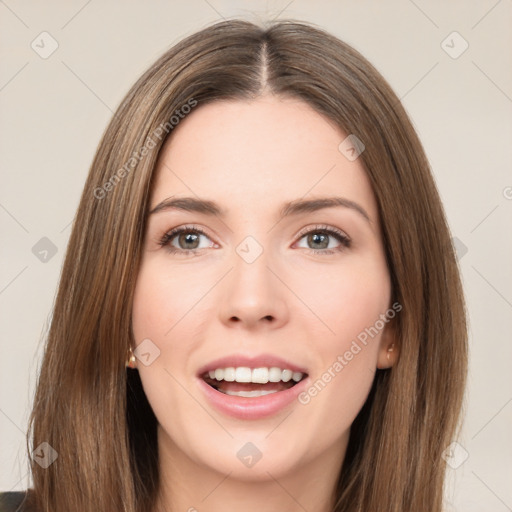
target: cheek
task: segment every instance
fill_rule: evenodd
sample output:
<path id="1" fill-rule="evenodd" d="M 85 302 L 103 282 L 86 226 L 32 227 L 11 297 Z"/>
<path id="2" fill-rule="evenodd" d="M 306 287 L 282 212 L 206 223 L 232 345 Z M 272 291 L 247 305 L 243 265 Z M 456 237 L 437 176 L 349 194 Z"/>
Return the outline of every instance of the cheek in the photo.
<path id="1" fill-rule="evenodd" d="M 201 284 L 196 272 L 183 272 L 178 266 L 171 267 L 164 261 L 152 260 L 148 258 L 141 265 L 134 293 L 132 315 L 132 326 L 135 345 L 146 339 L 150 339 L 158 348 L 160 354 L 148 367 L 138 361 L 137 366 L 146 396 L 160 424 L 166 424 L 166 429 L 179 437 L 178 433 L 186 430 L 186 426 L 181 423 L 201 413 L 195 404 L 183 390 L 184 377 L 188 370 L 187 362 L 199 343 L 200 326 L 193 306 L 198 300 L 202 288 L 206 288 L 206 283 Z M 180 415 L 176 418 L 168 412 L 179 409 Z"/>
<path id="2" fill-rule="evenodd" d="M 342 349 L 360 334 L 364 337 L 365 329 L 372 327 L 379 321 L 380 315 L 385 313 L 389 306 L 390 298 L 390 282 L 389 275 L 385 262 L 379 258 L 355 258 L 348 258 L 340 264 L 315 273 L 313 279 L 310 272 L 297 272 L 297 276 L 304 276 L 296 279 L 296 290 L 300 290 L 300 296 L 314 314 L 313 318 L 322 326 L 321 331 L 326 335 L 321 345 L 329 352 L 336 352 Z"/>
<path id="3" fill-rule="evenodd" d="M 382 320 L 389 306 L 390 296 L 390 285 L 389 274 L 384 261 L 376 260 L 353 259 L 326 272 L 315 274 L 315 279 L 302 282 L 301 288 L 310 290 L 310 307 L 315 310 L 322 322 L 315 321 L 321 326 L 309 350 L 317 355 L 316 373 L 311 376 L 311 384 L 299 400 L 308 410 L 315 410 L 315 424 L 325 432 L 330 431 L 332 435 L 349 427 L 367 398 L 375 374 L 380 340 L 386 323 Z"/>
<path id="4" fill-rule="evenodd" d="M 162 349 L 169 343 L 176 327 L 182 327 L 182 320 L 189 320 L 186 315 L 197 313 L 198 307 L 194 307 L 208 291 L 209 280 L 207 275 L 189 270 L 185 271 L 179 266 L 167 266 L 164 261 L 150 261 L 143 263 L 139 272 L 133 302 L 133 331 L 136 344 L 145 338 L 154 338 L 163 344 Z"/>
<path id="5" fill-rule="evenodd" d="M 197 275 L 192 272 L 186 273 L 175 268 L 171 271 L 165 264 L 157 261 L 143 262 L 140 269 L 133 298 L 132 323 L 134 342 L 136 346 L 148 338 L 156 345 L 159 355 L 148 367 L 138 362 L 138 369 L 147 395 L 152 406 L 158 408 L 160 403 L 174 398 L 175 394 L 169 392 L 173 390 L 180 394 L 172 375 L 182 380 L 180 374 L 187 371 L 187 364 L 199 341 L 201 328 L 194 305 L 198 300 L 198 295 L 205 286 L 200 284 Z M 167 389 L 166 393 L 162 394 L 162 389 Z"/>

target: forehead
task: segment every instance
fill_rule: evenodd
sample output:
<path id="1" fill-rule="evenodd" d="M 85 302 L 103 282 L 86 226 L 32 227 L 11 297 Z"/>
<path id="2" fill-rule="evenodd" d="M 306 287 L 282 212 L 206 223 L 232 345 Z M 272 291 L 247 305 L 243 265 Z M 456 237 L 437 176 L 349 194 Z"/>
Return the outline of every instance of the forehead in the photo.
<path id="1" fill-rule="evenodd" d="M 361 160 L 350 161 L 339 149 L 339 145 L 348 136 L 330 120 L 318 113 L 304 101 L 273 96 L 266 96 L 253 100 L 229 100 L 216 101 L 196 108 L 176 127 L 162 149 L 157 166 L 151 206 L 172 195 L 194 195 L 219 202 L 228 209 L 250 211 L 258 216 L 285 202 L 301 198 L 338 195 L 360 203 L 373 219 L 377 218 L 375 198 Z"/>

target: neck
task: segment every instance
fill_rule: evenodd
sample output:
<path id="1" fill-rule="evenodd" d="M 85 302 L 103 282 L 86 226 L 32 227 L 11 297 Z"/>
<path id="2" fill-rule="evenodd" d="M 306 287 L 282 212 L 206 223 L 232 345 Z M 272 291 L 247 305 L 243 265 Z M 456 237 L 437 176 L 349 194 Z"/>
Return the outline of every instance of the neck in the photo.
<path id="1" fill-rule="evenodd" d="M 321 454 L 317 457 L 285 472 L 279 471 L 279 467 L 266 467 L 248 476 L 238 474 L 236 465 L 232 471 L 222 472 L 193 460 L 178 447 L 159 427 L 159 457 L 160 487 L 156 509 L 159 512 L 224 512 L 241 508 L 246 512 L 259 512 L 263 509 L 284 512 L 302 512 L 306 511 L 325 512 L 332 512 L 335 501 L 335 491 L 348 440 L 348 433 L 341 439 L 337 449 Z"/>

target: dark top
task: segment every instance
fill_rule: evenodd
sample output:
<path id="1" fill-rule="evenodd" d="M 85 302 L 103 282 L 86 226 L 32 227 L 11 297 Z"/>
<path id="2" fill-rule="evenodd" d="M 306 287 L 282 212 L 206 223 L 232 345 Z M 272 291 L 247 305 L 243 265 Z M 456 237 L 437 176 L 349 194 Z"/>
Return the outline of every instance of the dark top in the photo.
<path id="1" fill-rule="evenodd" d="M 17 492 L 4 492 L 0 493 L 0 512 L 28 512 L 28 510 L 24 505 L 23 507 L 23 502 L 27 494 L 25 491 L 19 491 Z"/>

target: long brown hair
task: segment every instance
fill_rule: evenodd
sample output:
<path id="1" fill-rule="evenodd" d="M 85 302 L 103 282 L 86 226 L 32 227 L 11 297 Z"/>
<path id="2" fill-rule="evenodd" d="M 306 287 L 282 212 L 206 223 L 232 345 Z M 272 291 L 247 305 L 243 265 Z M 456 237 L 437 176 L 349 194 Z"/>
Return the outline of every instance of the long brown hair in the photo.
<path id="1" fill-rule="evenodd" d="M 126 353 L 132 341 L 131 323 L 132 297 L 139 264 L 153 175 L 160 148 L 182 115 L 195 106 L 221 99 L 252 99 L 265 92 L 302 99 L 348 134 L 355 134 L 366 146 L 360 157 L 373 187 L 379 210 L 394 299 L 404 307 L 395 320 L 401 357 L 391 370 L 377 372 L 370 395 L 354 423 L 337 490 L 335 512 L 391 511 L 441 512 L 445 464 L 441 454 L 456 434 L 463 398 L 467 361 L 467 339 L 465 309 L 457 263 L 440 199 L 422 146 L 402 105 L 385 80 L 367 60 L 348 45 L 320 29 L 301 22 L 285 21 L 261 27 L 239 19 L 215 24 L 182 40 L 154 63 L 133 86 L 120 105 L 101 139 L 86 182 L 67 249 L 31 417 L 31 450 L 46 441 L 58 452 L 58 459 L 46 469 L 31 461 L 34 489 L 30 496 L 38 510 L 46 512 L 122 510 L 128 512 L 151 511 L 159 488 L 155 420 L 136 373 L 125 368 Z"/>

